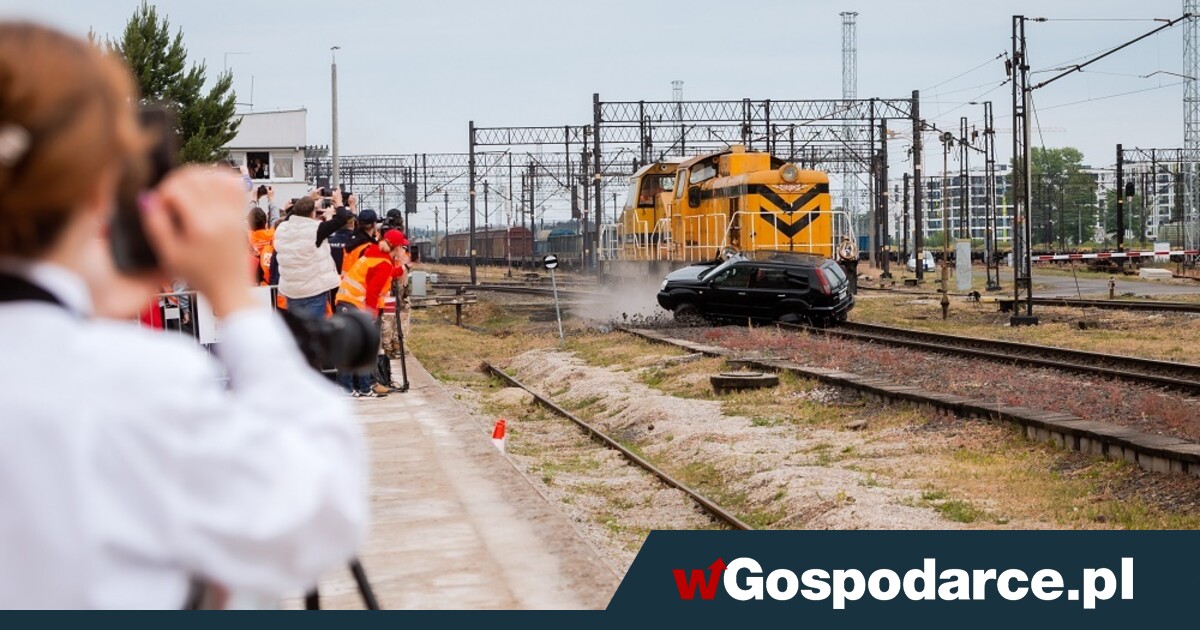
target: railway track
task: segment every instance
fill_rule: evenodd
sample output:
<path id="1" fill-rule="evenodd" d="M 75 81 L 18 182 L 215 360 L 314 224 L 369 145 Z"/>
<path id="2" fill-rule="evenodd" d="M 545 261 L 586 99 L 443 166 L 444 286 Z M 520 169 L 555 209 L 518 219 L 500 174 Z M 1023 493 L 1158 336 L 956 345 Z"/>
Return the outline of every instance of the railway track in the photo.
<path id="1" fill-rule="evenodd" d="M 1068 449 L 1116 460 L 1124 460 L 1155 472 L 1181 472 L 1200 478 L 1200 444 L 1183 438 L 1142 432 L 1111 423 L 1086 420 L 1064 413 L 1006 405 L 991 399 L 977 399 L 931 391 L 834 369 L 808 367 L 791 361 L 766 358 L 749 358 L 725 347 L 673 338 L 667 331 L 621 328 L 623 332 L 651 341 L 710 356 L 736 360 L 739 364 L 758 370 L 790 373 L 838 387 L 853 390 L 886 403 L 911 404 L 944 411 L 965 418 L 985 418 L 1013 423 L 1030 439 L 1051 442 Z"/>
<path id="2" fill-rule="evenodd" d="M 1145 300 L 1118 300 L 1040 297 L 1034 296 L 1033 302 L 1040 305 L 1129 310 L 1195 313 L 1200 313 L 1200 303 L 1194 302 L 1176 302 Z"/>
<path id="3" fill-rule="evenodd" d="M 974 337 L 953 335 L 871 324 L 847 322 L 833 329 L 812 329 L 801 325 L 779 324 L 780 328 L 816 331 L 831 336 L 947 354 L 992 360 L 1034 367 L 1042 367 L 1163 387 L 1190 394 L 1200 394 L 1200 365 L 1173 362 Z"/>
<path id="4" fill-rule="evenodd" d="M 709 499 L 668 474 L 628 449 L 592 425 L 582 420 L 488 362 L 482 363 L 487 372 L 514 387 L 519 388 L 531 394 L 536 402 L 557 415 L 569 420 L 581 428 L 591 437 L 606 446 L 619 452 L 630 463 L 649 472 L 669 487 L 675 488 L 689 497 L 714 519 L 734 529 L 749 530 L 753 528 Z"/>
<path id="5" fill-rule="evenodd" d="M 553 287 L 531 286 L 519 284 L 495 283 L 482 283 L 474 285 L 467 283 L 439 283 L 436 288 L 476 290 L 474 291 L 490 291 L 506 293 L 545 296 L 553 296 Z M 579 300 L 604 297 L 602 293 L 560 287 L 557 292 L 560 298 Z"/>
<path id="6" fill-rule="evenodd" d="M 1085 299 L 1062 297 L 1042 297 L 1034 296 L 1033 303 L 1037 305 L 1086 308 L 1189 313 L 1200 313 L 1200 302 L 1179 302 L 1148 300 Z M 863 286 L 858 286 L 860 291 L 926 296 L 934 298 L 940 297 L 940 292 L 911 289 Z M 1003 311 L 1011 310 L 1013 300 L 1011 295 L 1003 296 L 992 294 L 984 294 L 984 301 L 996 301 Z M 967 298 L 969 294 L 950 292 L 951 297 Z"/>

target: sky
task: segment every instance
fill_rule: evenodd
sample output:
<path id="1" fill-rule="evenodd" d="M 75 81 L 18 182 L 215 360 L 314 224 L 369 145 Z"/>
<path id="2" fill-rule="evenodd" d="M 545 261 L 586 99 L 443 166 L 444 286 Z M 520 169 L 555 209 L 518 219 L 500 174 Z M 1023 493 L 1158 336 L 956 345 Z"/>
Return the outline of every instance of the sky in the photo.
<path id="1" fill-rule="evenodd" d="M 1053 76 L 1048 70 L 1108 49 L 1159 26 L 1151 19 L 1181 16 L 1182 0 L 910 1 L 693 1 L 606 0 L 602 2 L 465 0 L 374 2 L 162 0 L 154 4 L 183 32 L 192 60 L 207 62 L 211 78 L 226 66 L 233 71 L 238 100 L 257 111 L 303 106 L 308 110 L 308 144 L 330 143 L 330 47 L 337 45 L 341 153 L 466 152 L 468 120 L 482 126 L 590 124 L 592 92 L 607 100 L 670 100 L 672 80 L 684 80 L 684 99 L 808 99 L 842 97 L 841 11 L 858 11 L 858 97 L 905 98 L 920 89 L 922 116 L 940 126 L 957 129 L 959 115 L 981 123 L 982 108 L 967 101 L 994 100 L 1000 161 L 1009 160 L 1011 97 L 1001 56 L 1010 46 L 1012 14 L 1052 18 L 1026 27 L 1034 82 Z M 1183 126 L 1181 78 L 1182 64 L 1182 28 L 1175 26 L 1034 93 L 1035 145 L 1078 147 L 1093 167 L 1114 164 L 1116 146 L 1181 147 Z M 83 36 L 90 30 L 117 37 L 139 1 L 0 0 L 0 16 L 35 19 Z M 893 169 L 906 169 L 905 142 L 891 149 Z M 926 148 L 927 173 L 941 171 L 931 137 Z"/>

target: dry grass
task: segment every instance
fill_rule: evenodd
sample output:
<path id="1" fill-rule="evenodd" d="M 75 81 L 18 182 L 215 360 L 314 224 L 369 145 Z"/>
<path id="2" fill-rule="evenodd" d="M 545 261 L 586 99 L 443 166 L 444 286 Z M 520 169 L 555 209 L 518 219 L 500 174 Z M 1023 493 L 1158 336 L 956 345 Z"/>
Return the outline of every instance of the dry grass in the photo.
<path id="1" fill-rule="evenodd" d="M 1157 313 L 1051 307 L 1038 307 L 1037 313 L 1041 321 L 1038 326 L 1012 328 L 1007 325 L 1009 314 L 999 312 L 996 304 L 968 302 L 960 298 L 952 299 L 949 319 L 942 320 L 938 298 L 906 295 L 862 295 L 849 316 L 852 321 L 912 328 L 916 329 L 1093 351 L 1193 363 L 1200 363 L 1195 351 L 1200 343 L 1200 316 L 1174 313 Z"/>
<path id="2" fill-rule="evenodd" d="M 791 426 L 798 436 L 816 427 L 839 429 L 852 420 L 869 421 L 861 435 L 874 449 L 814 449 L 805 457 L 815 465 L 840 467 L 866 474 L 860 485 L 916 489 L 921 497 L 917 504 L 937 510 L 945 518 L 971 527 L 1128 528 L 1135 529 L 1200 528 L 1196 481 L 1176 475 L 1153 475 L 1121 463 L 1109 462 L 1025 440 L 1009 427 L 945 417 L 901 407 L 880 407 L 803 379 L 785 376 L 777 390 L 741 392 L 722 397 L 724 414 L 748 417 L 753 426 Z M 474 329 L 455 328 L 447 315 L 432 311 L 418 312 L 411 339 L 412 349 L 426 367 L 441 378 L 481 392 L 496 384 L 475 370 L 481 359 L 501 360 L 531 349 L 558 345 L 553 327 L 484 303 L 469 310 L 465 322 Z M 629 378 L 678 397 L 715 398 L 706 377 L 725 368 L 719 359 L 679 360 L 683 352 L 618 333 L 601 334 L 584 331 L 577 322 L 569 322 L 568 349 L 591 364 L 629 373 Z M 755 503 L 700 462 L 686 462 L 672 470 L 706 492 L 725 501 L 757 525 L 766 527 L 779 520 L 769 503 Z M 545 484 L 592 467 L 590 458 L 526 446 L 526 455 L 541 458 Z M 582 418 L 612 412 L 593 400 L 571 405 Z M 627 542 L 641 538 L 643 524 L 620 536 Z M 897 460 L 868 450 L 920 455 Z M 594 488 L 608 502 L 624 500 Z M 602 525 L 617 530 L 628 525 L 605 521 Z"/>

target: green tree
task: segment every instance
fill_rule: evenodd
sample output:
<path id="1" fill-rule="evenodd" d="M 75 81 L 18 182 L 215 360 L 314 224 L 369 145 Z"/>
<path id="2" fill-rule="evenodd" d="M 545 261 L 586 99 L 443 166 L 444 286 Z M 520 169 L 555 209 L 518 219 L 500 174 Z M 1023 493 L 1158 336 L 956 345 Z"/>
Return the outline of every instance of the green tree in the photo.
<path id="1" fill-rule="evenodd" d="M 1032 197 L 1030 206 L 1031 216 L 1031 239 L 1035 248 L 1052 249 L 1075 246 L 1092 239 L 1097 209 L 1097 183 L 1092 176 L 1083 172 L 1082 153 L 1073 147 L 1051 148 L 1032 147 L 1031 152 L 1032 171 L 1031 176 Z"/>
<path id="2" fill-rule="evenodd" d="M 226 156 L 225 146 L 235 137 L 240 120 L 236 119 L 236 102 L 231 73 L 223 72 L 205 93 L 207 70 L 205 63 L 188 65 L 182 30 L 178 29 L 172 37 L 168 17 L 159 15 L 157 8 L 144 0 L 128 21 L 120 42 L 108 42 L 109 49 L 123 56 L 131 68 L 139 86 L 142 102 L 162 103 L 172 108 L 176 113 L 180 142 L 180 159 L 184 162 L 211 162 Z"/>

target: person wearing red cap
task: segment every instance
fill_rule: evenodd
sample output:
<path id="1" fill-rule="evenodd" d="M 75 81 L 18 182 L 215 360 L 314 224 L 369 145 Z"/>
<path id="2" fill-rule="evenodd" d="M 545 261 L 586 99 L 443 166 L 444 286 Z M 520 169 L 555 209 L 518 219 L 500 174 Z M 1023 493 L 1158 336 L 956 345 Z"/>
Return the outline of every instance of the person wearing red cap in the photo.
<path id="1" fill-rule="evenodd" d="M 349 270 L 345 270 L 335 299 L 335 309 L 341 312 L 356 309 L 365 312 L 375 319 L 378 329 L 380 307 L 386 295 L 408 240 L 401 230 L 392 229 L 385 232 L 379 242 L 368 244 Z M 372 398 L 383 396 L 373 389 L 373 376 L 339 371 L 338 380 L 351 396 Z"/>

